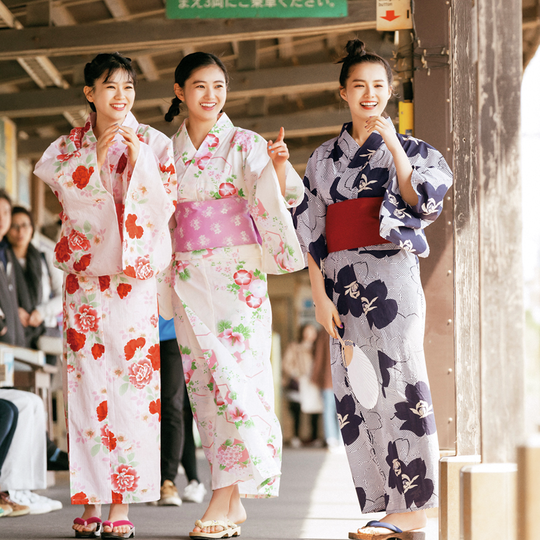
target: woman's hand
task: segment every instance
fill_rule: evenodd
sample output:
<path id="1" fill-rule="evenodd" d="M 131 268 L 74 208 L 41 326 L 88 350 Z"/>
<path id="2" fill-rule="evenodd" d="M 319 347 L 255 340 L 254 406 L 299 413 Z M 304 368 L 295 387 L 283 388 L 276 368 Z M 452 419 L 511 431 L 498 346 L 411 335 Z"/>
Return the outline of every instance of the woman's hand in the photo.
<path id="1" fill-rule="evenodd" d="M 38 310 L 34 310 L 29 316 L 28 325 L 32 327 L 38 327 L 43 321 L 44 320 L 42 315 L 41 314 Z"/>
<path id="2" fill-rule="evenodd" d="M 365 127 L 369 134 L 376 130 L 380 134 L 389 150 L 391 151 L 395 147 L 398 142 L 395 131 L 393 127 L 389 121 L 385 119 L 381 116 L 371 116 L 366 122 Z"/>
<path id="3" fill-rule="evenodd" d="M 21 323 L 23 327 L 28 327 L 30 315 L 29 314 L 24 308 L 20 307 L 19 306 L 18 311 L 18 312 Z"/>
<path id="4" fill-rule="evenodd" d="M 140 142 L 136 133 L 133 129 L 127 126 L 118 126 L 124 139 L 124 144 L 126 144 L 128 152 L 128 157 L 132 168 L 134 168 L 139 155 L 140 147 Z"/>
<path id="5" fill-rule="evenodd" d="M 316 321 L 323 326 L 329 335 L 336 339 L 339 337 L 335 326 L 342 327 L 342 325 L 338 311 L 334 303 L 326 296 L 318 300 L 315 305 L 315 309 Z"/>
<path id="6" fill-rule="evenodd" d="M 106 129 L 102 133 L 97 140 L 97 147 L 96 151 L 97 155 L 97 159 L 98 171 L 100 171 L 104 163 L 107 156 L 108 151 L 110 147 L 113 143 L 114 138 L 119 129 L 118 124 L 113 124 Z"/>
<path id="7" fill-rule="evenodd" d="M 286 163 L 289 157 L 289 152 L 286 144 L 284 141 L 285 132 L 283 127 L 281 127 L 277 139 L 274 141 L 270 140 L 267 144 L 267 151 L 272 162 L 278 178 L 282 195 L 285 196 L 286 180 Z"/>

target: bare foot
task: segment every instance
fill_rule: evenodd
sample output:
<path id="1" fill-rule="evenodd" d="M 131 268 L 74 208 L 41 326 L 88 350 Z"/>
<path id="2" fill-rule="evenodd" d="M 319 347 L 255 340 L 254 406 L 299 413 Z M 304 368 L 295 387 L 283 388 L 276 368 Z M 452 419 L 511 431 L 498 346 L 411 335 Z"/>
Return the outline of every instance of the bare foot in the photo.
<path id="1" fill-rule="evenodd" d="M 111 504 L 110 508 L 109 513 L 108 521 L 114 523 L 115 521 L 126 520 L 128 519 L 129 505 L 127 504 Z M 130 531 L 130 525 L 122 525 L 116 527 L 104 526 L 103 531 L 108 533 L 113 532 L 117 534 L 124 534 Z"/>
<path id="2" fill-rule="evenodd" d="M 86 520 L 92 517 L 101 517 L 101 505 L 89 504 L 84 505 L 84 512 L 80 519 Z M 81 532 L 90 532 L 96 530 L 97 526 L 96 522 L 86 526 L 81 524 L 73 524 L 72 528 L 76 531 Z"/>
<path id="3" fill-rule="evenodd" d="M 426 513 L 423 509 L 419 511 L 390 514 L 386 515 L 381 521 L 392 524 L 404 531 L 410 531 L 422 528 L 427 525 L 427 518 Z"/>
<path id="4" fill-rule="evenodd" d="M 208 507 L 200 522 L 212 521 L 218 521 L 227 522 L 231 497 L 234 490 L 234 486 L 227 486 L 213 491 L 212 497 Z M 224 528 L 220 525 L 211 525 L 204 527 L 200 527 L 196 525 L 193 530 L 193 532 L 198 532 L 211 533 L 224 531 Z"/>
<path id="5" fill-rule="evenodd" d="M 238 485 L 235 485 L 230 500 L 229 507 L 229 511 L 227 516 L 228 520 L 238 525 L 246 521 L 247 517 L 246 511 L 242 504 L 239 492 Z"/>

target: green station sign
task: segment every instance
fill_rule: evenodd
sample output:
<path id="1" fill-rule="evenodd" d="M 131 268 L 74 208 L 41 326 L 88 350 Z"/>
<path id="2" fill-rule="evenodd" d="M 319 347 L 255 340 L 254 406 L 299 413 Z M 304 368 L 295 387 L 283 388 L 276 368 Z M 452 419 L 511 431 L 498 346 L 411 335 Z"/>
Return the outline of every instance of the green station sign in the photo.
<path id="1" fill-rule="evenodd" d="M 347 0 L 167 0 L 166 7 L 166 14 L 168 19 L 191 19 L 195 18 L 206 19 L 231 18 L 292 18 L 323 17 L 347 17 Z"/>

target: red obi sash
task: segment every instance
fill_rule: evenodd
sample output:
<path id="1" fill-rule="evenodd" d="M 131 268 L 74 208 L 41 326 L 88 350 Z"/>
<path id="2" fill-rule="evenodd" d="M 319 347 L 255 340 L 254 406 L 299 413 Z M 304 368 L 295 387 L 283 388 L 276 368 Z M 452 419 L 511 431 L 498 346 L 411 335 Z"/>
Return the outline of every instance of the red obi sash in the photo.
<path id="1" fill-rule="evenodd" d="M 326 222 L 326 236 L 328 253 L 386 243 L 391 243 L 379 235 L 379 211 L 384 197 L 363 197 L 335 203 L 327 207 Z"/>

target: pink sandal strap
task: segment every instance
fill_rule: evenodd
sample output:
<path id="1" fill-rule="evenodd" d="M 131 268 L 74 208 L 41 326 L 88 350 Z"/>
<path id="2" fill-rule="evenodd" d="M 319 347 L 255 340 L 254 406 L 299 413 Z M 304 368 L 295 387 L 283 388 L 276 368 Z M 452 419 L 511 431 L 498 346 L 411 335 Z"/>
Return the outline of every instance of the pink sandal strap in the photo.
<path id="1" fill-rule="evenodd" d="M 103 522 L 103 526 L 106 527 L 110 527 L 112 528 L 126 525 L 132 527 L 134 527 L 133 523 L 127 520 L 120 520 L 113 522 L 107 520 Z"/>
<path id="2" fill-rule="evenodd" d="M 73 523 L 77 525 L 81 525 L 86 526 L 91 524 L 98 523 L 98 524 L 102 523 L 101 519 L 97 517 L 91 517 L 86 520 L 78 517 L 74 519 Z"/>

